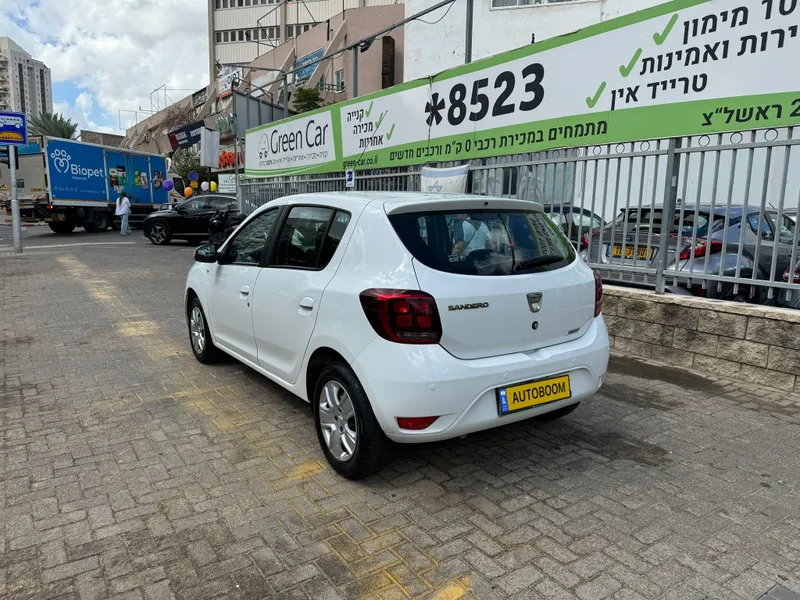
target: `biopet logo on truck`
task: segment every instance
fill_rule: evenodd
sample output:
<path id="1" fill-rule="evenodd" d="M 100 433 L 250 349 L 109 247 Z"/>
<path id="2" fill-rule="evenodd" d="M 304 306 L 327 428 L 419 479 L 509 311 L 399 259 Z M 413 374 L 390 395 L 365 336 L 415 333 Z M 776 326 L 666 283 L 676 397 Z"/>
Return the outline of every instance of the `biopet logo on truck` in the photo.
<path id="1" fill-rule="evenodd" d="M 104 152 L 102 147 L 59 139 L 49 139 L 47 143 L 47 157 L 51 191 L 54 199 L 58 198 L 82 201 L 106 201 L 108 197 L 107 190 L 107 181 L 104 160 Z"/>
<path id="2" fill-rule="evenodd" d="M 65 149 L 53 150 L 50 155 L 54 167 L 59 173 L 64 174 L 68 173 L 73 176 L 77 176 L 89 179 L 95 177 L 105 178 L 105 173 L 103 169 L 93 168 L 87 168 L 71 162 L 72 158 Z"/>

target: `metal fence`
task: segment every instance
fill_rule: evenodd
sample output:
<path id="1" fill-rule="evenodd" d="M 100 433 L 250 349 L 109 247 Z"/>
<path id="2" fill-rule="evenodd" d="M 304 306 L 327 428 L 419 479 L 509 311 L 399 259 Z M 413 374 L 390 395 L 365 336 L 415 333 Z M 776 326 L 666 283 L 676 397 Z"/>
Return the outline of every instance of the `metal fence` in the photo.
<path id="1" fill-rule="evenodd" d="M 756 301 L 800 308 L 800 277 L 795 274 L 800 258 L 800 240 L 796 224 L 800 192 L 800 160 L 798 127 L 728 134 L 645 141 L 471 160 L 470 192 L 474 194 L 531 200 L 544 204 L 587 261 L 606 280 L 650 287 L 659 292 L 687 293 L 718 298 Z M 275 198 L 291 194 L 345 190 L 344 172 L 319 175 L 276 177 L 241 184 L 247 212 Z M 419 167 L 357 172 L 355 190 L 419 191 Z"/>

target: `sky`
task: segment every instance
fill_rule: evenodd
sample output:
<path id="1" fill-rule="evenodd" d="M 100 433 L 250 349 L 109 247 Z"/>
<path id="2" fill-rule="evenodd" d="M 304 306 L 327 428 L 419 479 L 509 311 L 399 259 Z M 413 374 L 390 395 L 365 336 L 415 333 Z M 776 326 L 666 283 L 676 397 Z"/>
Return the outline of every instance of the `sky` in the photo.
<path id="1" fill-rule="evenodd" d="M 208 84 L 207 0 L 0 0 L 0 36 L 9 36 L 35 58 L 44 62 L 52 72 L 54 110 L 79 123 L 80 128 L 121 134 L 134 123 L 135 116 L 131 111 L 139 109 L 151 110 L 151 102 L 165 106 L 164 92 L 151 94 L 157 88 L 167 85 L 169 99 L 175 101 Z M 146 117 L 147 113 L 139 113 L 139 120 Z"/>

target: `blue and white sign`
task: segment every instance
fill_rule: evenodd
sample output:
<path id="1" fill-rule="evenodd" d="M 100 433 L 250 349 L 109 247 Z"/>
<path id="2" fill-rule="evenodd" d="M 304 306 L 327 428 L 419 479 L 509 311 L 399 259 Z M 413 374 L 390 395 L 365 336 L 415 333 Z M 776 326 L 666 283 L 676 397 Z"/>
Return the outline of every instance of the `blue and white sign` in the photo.
<path id="1" fill-rule="evenodd" d="M 355 185 L 355 171 L 352 169 L 348 169 L 346 172 L 346 177 L 345 188 L 353 188 Z"/>
<path id="2" fill-rule="evenodd" d="M 0 112 L 0 145 L 7 145 L 22 146 L 27 143 L 27 126 L 26 115 L 21 113 L 7 112 Z"/>
<path id="3" fill-rule="evenodd" d="M 305 80 L 311 77 L 319 61 L 324 55 L 324 48 L 320 48 L 313 52 L 298 58 L 294 66 L 299 69 L 295 75 L 297 80 Z"/>
<path id="4" fill-rule="evenodd" d="M 48 141 L 46 148 L 51 191 L 54 200 L 61 199 L 92 201 L 107 201 L 106 176 L 104 162 L 103 147 L 79 143 L 61 139 L 53 139 Z"/>
<path id="5" fill-rule="evenodd" d="M 18 151 L 18 155 L 28 155 L 37 154 L 41 153 L 41 143 L 37 140 L 30 140 L 27 144 L 23 146 L 19 146 Z"/>

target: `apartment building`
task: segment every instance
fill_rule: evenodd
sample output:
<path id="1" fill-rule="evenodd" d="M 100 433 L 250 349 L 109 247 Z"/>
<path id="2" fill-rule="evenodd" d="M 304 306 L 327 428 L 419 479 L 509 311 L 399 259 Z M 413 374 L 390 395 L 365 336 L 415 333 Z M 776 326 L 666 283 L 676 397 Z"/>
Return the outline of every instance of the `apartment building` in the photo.
<path id="1" fill-rule="evenodd" d="M 53 107 L 51 71 L 43 62 L 35 59 L 20 46 L 8 37 L 0 37 L 0 110 L 4 110 L 25 113 L 30 116 L 38 115 L 44 112 L 53 112 Z"/>

